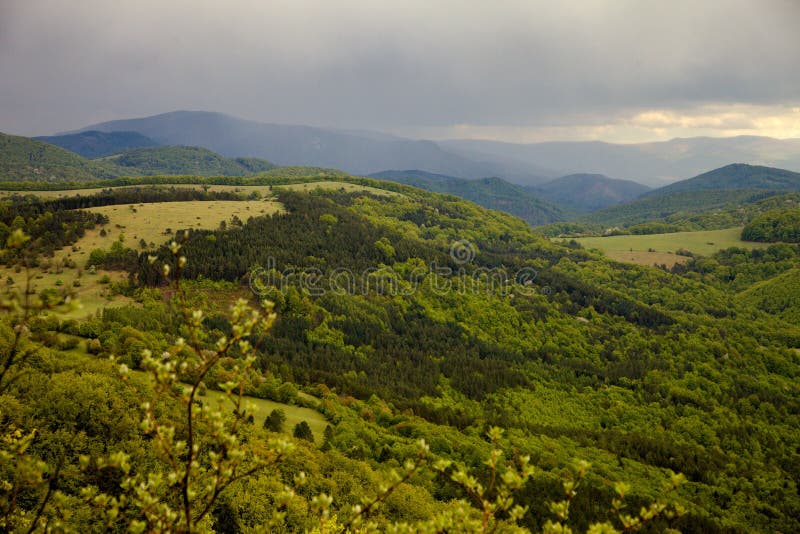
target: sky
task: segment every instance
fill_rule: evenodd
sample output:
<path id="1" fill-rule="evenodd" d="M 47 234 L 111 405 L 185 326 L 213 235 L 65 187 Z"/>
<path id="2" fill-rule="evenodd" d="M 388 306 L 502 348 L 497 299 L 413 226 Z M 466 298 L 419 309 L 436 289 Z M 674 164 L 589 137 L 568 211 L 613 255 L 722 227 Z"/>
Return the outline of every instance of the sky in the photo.
<path id="1" fill-rule="evenodd" d="M 218 111 L 239 117 L 267 122 L 372 130 L 429 139 L 478 138 L 518 142 L 557 140 L 602 140 L 612 142 L 642 142 L 694 136 L 763 135 L 782 138 L 800 137 L 800 0 L 583 0 L 579 1 L 319 0 L 0 0 L 0 131 L 22 135 L 45 135 L 108 120 L 152 115 L 180 109 Z"/>

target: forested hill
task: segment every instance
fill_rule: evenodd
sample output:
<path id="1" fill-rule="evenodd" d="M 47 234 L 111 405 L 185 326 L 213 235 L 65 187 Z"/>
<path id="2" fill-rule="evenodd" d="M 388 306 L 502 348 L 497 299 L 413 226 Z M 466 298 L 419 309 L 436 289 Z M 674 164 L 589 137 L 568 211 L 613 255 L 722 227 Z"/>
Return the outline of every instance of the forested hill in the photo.
<path id="1" fill-rule="evenodd" d="M 44 182 L 86 181 L 112 177 L 117 175 L 113 170 L 104 165 L 90 161 L 72 152 L 50 144 L 25 137 L 15 136 L 0 133 L 0 181 L 6 182 L 21 181 Z"/>
<path id="2" fill-rule="evenodd" d="M 265 160 L 254 158 L 227 158 L 203 148 L 178 146 L 155 146 L 125 150 L 118 154 L 97 159 L 88 159 L 58 146 L 34 139 L 0 133 L 0 182 L 86 182 L 126 176 L 175 175 L 215 176 L 246 176 L 275 169 L 275 165 Z"/>
<path id="3" fill-rule="evenodd" d="M 518 216 L 533 225 L 540 225 L 567 219 L 571 215 L 570 211 L 546 201 L 522 187 L 508 182 L 500 178 L 486 178 L 471 180 L 416 170 L 395 171 L 391 170 L 374 173 L 369 176 L 377 179 L 395 181 L 430 191 L 455 195 L 491 209 L 496 209 Z"/>
<path id="4" fill-rule="evenodd" d="M 154 147 L 130 149 L 118 154 L 104 158 L 103 161 L 120 168 L 124 172 L 129 170 L 131 174 L 144 175 L 188 175 L 211 176 L 240 176 L 267 171 L 275 168 L 275 165 L 265 160 L 256 158 L 226 158 L 205 148 L 182 146 L 160 146 Z"/>
<path id="5" fill-rule="evenodd" d="M 541 185 L 529 187 L 534 193 L 551 202 L 569 207 L 575 210 L 584 212 L 593 211 L 632 200 L 650 190 L 650 188 L 634 181 L 614 179 L 598 174 L 574 174 L 559 178 Z"/>
<path id="6" fill-rule="evenodd" d="M 144 147 L 157 146 L 159 143 L 137 132 L 123 131 L 102 132 L 93 130 L 78 133 L 53 136 L 38 137 L 34 139 L 58 146 L 76 153 L 86 158 L 91 159 L 118 153 L 128 149 Z"/>
<path id="7" fill-rule="evenodd" d="M 670 185 L 651 191 L 643 196 L 662 196 L 682 192 L 710 190 L 750 190 L 754 189 L 780 191 L 800 191 L 800 173 L 777 168 L 743 164 L 739 163 L 728 165 Z"/>
<path id="8" fill-rule="evenodd" d="M 779 169 L 741 164 L 733 164 L 698 176 L 694 178 L 644 193 L 641 197 L 630 202 L 610 207 L 581 217 L 582 221 L 592 224 L 626 227 L 647 222 L 662 222 L 689 230 L 723 228 L 746 223 L 756 214 L 765 210 L 760 207 L 779 208 L 783 198 L 788 202 L 795 202 L 790 192 L 800 192 L 800 173 Z M 775 196 L 775 201 L 765 200 Z"/>

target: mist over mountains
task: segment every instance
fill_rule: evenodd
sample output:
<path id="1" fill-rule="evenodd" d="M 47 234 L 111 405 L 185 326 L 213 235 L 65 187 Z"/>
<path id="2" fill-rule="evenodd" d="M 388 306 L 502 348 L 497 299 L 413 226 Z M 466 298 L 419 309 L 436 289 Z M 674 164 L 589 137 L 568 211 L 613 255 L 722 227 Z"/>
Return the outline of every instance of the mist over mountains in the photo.
<path id="1" fill-rule="evenodd" d="M 75 132 L 94 130 L 104 132 L 127 131 L 137 132 L 163 145 L 187 145 L 204 147 L 229 157 L 256 157 L 266 159 L 280 165 L 305 165 L 337 168 L 354 174 L 365 175 L 390 169 L 412 169 L 465 178 L 500 177 L 520 185 L 538 185 L 568 174 L 596 173 L 657 187 L 736 162 L 773 166 L 800 171 L 800 139 L 778 139 L 750 136 L 722 138 L 697 137 L 650 143 L 616 144 L 593 141 L 520 144 L 480 140 L 457 140 L 435 141 L 407 139 L 377 132 L 340 130 L 329 128 L 265 123 L 240 119 L 219 113 L 198 111 L 176 111 L 149 117 L 110 121 L 81 128 Z"/>

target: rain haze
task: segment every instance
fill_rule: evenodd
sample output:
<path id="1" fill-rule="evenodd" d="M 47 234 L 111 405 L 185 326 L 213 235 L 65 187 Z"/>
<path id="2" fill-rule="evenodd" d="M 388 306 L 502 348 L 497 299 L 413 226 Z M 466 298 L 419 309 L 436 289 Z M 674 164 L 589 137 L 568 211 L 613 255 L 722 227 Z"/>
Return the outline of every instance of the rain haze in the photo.
<path id="1" fill-rule="evenodd" d="M 44 135 L 108 120 L 157 114 L 178 109 L 209 110 L 258 121 L 380 131 L 422 139 L 475 138 L 522 142 L 596 139 L 615 142 L 642 142 L 690 136 L 764 135 L 782 138 L 800 137 L 800 71 L 796 64 L 800 49 L 800 4 L 793 1 L 726 1 L 452 2 L 406 1 L 401 2 L 255 1 L 138 1 L 134 2 L 2 0 L 0 10 L 0 130 L 21 135 Z"/>

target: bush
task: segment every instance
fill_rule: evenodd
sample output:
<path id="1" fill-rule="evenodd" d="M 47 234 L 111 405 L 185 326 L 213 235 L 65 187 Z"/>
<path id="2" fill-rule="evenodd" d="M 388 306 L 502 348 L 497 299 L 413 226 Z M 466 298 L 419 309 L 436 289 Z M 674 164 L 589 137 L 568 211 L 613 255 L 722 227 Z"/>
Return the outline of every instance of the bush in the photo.
<path id="1" fill-rule="evenodd" d="M 283 426 L 286 420 L 286 417 L 284 411 L 280 409 L 274 409 L 266 418 L 263 425 L 264 429 L 274 432 L 283 432 Z"/>
<path id="2" fill-rule="evenodd" d="M 309 425 L 306 421 L 302 421 L 294 427 L 293 434 L 294 438 L 302 439 L 306 440 L 312 443 L 314 442 L 314 437 Z"/>

